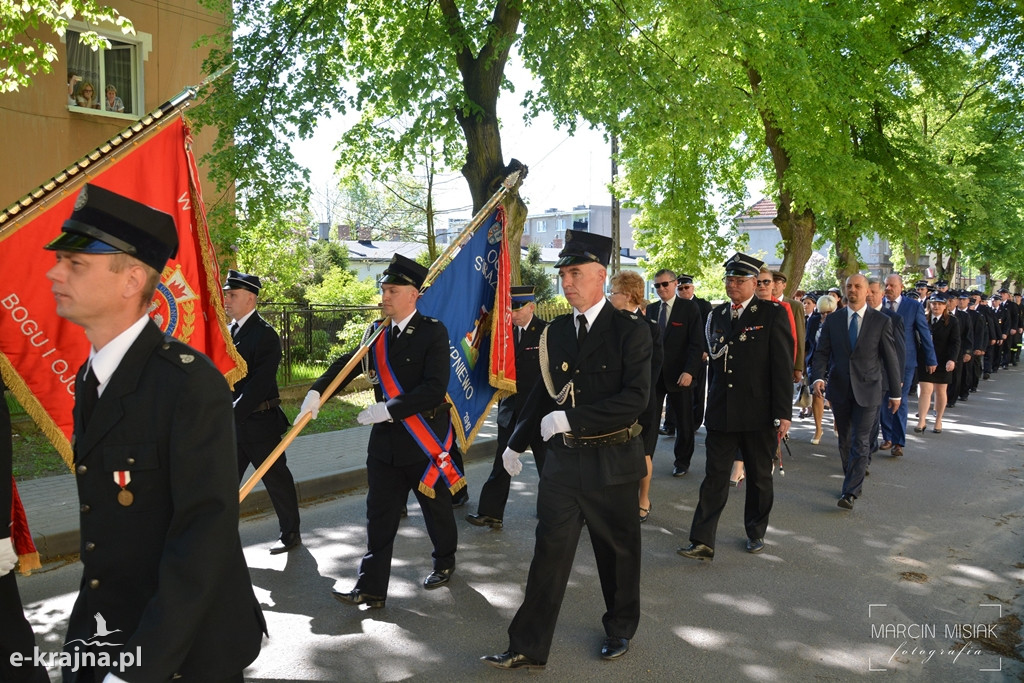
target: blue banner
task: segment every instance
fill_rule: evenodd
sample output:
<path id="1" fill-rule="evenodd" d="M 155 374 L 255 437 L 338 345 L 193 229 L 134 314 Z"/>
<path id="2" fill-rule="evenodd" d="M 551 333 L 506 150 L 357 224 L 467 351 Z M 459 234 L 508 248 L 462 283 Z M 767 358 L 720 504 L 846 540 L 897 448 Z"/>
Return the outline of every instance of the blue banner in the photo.
<path id="1" fill-rule="evenodd" d="M 465 450 L 472 441 L 495 401 L 497 390 L 514 390 L 514 354 L 511 343 L 511 322 L 509 314 L 509 274 L 504 209 L 499 206 L 484 222 L 422 296 L 417 308 L 425 315 L 436 317 L 444 323 L 449 333 L 449 355 L 451 370 L 447 397 L 453 405 L 452 421 L 460 446 Z"/>

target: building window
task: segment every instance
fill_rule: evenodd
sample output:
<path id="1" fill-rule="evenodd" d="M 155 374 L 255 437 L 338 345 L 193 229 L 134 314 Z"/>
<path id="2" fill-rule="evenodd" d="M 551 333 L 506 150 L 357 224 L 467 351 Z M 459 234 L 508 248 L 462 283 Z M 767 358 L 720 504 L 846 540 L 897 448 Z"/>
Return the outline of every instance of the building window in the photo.
<path id="1" fill-rule="evenodd" d="M 558 219 L 557 220 L 557 229 L 559 233 L 564 232 L 566 225 L 566 220 L 562 218 Z"/>
<path id="2" fill-rule="evenodd" d="M 538 220 L 536 223 L 536 233 L 541 233 L 546 232 L 546 220 Z"/>
<path id="3" fill-rule="evenodd" d="M 526 235 L 530 235 L 530 227 L 529 222 L 525 222 L 527 223 L 524 223 L 524 230 L 523 234 Z"/>
<path id="4" fill-rule="evenodd" d="M 110 46 L 95 51 L 80 40 L 82 31 L 70 27 L 66 33 L 66 42 L 68 73 L 68 108 L 74 111 L 86 111 L 127 118 L 136 119 L 141 115 L 144 99 L 142 76 L 143 70 L 142 63 L 148 50 L 149 36 L 144 34 L 134 37 L 101 34 L 109 41 Z"/>

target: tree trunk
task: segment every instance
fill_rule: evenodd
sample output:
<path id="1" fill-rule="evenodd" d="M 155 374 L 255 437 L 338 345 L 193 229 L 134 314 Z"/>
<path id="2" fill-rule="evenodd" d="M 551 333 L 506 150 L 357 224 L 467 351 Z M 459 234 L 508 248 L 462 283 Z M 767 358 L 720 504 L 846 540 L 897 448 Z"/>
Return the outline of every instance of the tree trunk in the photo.
<path id="1" fill-rule="evenodd" d="M 488 40 L 475 56 L 455 0 L 439 0 L 439 5 L 448 23 L 449 32 L 465 46 L 456 55 L 466 98 L 471 106 L 456 108 L 455 115 L 465 137 L 467 148 L 466 162 L 461 169 L 472 195 L 474 212 L 480 209 L 499 187 L 512 165 L 506 166 L 503 158 L 496 106 L 510 49 L 515 40 L 521 17 L 521 2 L 517 0 L 498 0 L 488 27 Z M 520 243 L 527 209 L 519 195 L 517 184 L 516 190 L 508 194 L 503 202 L 506 209 L 513 282 L 519 282 Z"/>
<path id="2" fill-rule="evenodd" d="M 842 287 L 848 277 L 859 272 L 860 268 L 857 245 L 857 235 L 852 221 L 848 221 L 837 226 L 834 232 L 834 246 L 837 259 L 836 276 Z"/>
<path id="3" fill-rule="evenodd" d="M 765 131 L 765 140 L 774 164 L 778 194 L 777 204 L 778 208 L 776 217 L 772 222 L 779 228 L 784 244 L 784 254 L 780 270 L 787 278 L 786 294 L 790 296 L 799 288 L 806 264 L 811 255 L 816 227 L 816 219 L 813 210 L 809 207 L 794 213 L 792 197 L 786 185 L 785 176 L 792 162 L 780 141 L 783 132 L 776 126 L 771 111 L 759 108 L 759 112 Z M 748 79 L 756 95 L 762 78 L 756 69 L 748 67 Z"/>

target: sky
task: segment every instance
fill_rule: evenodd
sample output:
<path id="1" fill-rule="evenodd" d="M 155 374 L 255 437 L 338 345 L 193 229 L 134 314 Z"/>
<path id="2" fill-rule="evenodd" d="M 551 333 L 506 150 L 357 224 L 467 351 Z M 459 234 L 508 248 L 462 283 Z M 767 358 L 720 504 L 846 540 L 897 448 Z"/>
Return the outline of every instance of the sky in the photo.
<path id="1" fill-rule="evenodd" d="M 569 209 L 577 205 L 608 205 L 612 202 L 607 187 L 611 177 L 610 146 L 601 132 L 581 124 L 571 137 L 567 131 L 557 129 L 551 116 L 544 113 L 528 123 L 524 121 L 520 102 L 526 90 L 539 85 L 512 54 L 506 73 L 518 92 L 501 94 L 498 105 L 503 153 L 506 163 L 514 157 L 530 168 L 520 192 L 532 213 L 538 213 L 550 208 Z M 321 192 L 332 183 L 336 153 L 333 149 L 345 128 L 356 120 L 354 115 L 336 117 L 322 122 L 309 140 L 294 141 L 292 150 L 298 162 L 309 169 L 314 193 Z M 471 216 L 472 202 L 464 177 L 457 170 L 438 178 L 435 202 L 439 211 L 453 218 Z"/>

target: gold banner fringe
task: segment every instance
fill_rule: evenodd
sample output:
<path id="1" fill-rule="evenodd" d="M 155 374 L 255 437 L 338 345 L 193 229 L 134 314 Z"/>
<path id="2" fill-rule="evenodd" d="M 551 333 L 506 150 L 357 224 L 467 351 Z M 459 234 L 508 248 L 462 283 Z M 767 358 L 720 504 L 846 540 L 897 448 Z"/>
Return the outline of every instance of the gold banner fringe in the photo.
<path id="1" fill-rule="evenodd" d="M 73 455 L 70 443 L 57 425 L 29 389 L 24 381 L 5 354 L 0 354 L 0 371 L 7 386 L 21 405 L 58 452 L 70 471 L 72 467 Z"/>
<path id="2" fill-rule="evenodd" d="M 34 552 L 29 554 L 19 555 L 19 573 L 24 576 L 30 575 L 33 570 L 40 569 L 42 566 L 38 552 Z"/>
<path id="3" fill-rule="evenodd" d="M 197 179 L 192 178 L 192 163 L 189 167 L 190 193 L 193 207 L 204 207 L 201 211 L 195 211 L 199 245 L 208 290 L 211 295 L 211 302 L 216 312 L 216 322 L 225 341 L 226 351 L 237 366 L 223 375 L 233 390 L 235 383 L 247 375 L 247 364 L 230 341 L 231 337 L 227 325 L 227 319 L 221 298 L 212 294 L 221 290 L 221 283 L 212 276 L 219 271 L 219 264 L 215 262 L 205 212 L 205 205 L 202 201 L 201 193 L 196 188 Z M 191 123 L 182 111 L 181 117 L 186 129 L 185 153 L 191 161 L 195 162 L 188 141 L 191 137 Z"/>

